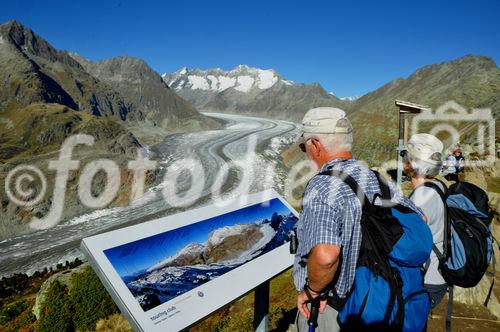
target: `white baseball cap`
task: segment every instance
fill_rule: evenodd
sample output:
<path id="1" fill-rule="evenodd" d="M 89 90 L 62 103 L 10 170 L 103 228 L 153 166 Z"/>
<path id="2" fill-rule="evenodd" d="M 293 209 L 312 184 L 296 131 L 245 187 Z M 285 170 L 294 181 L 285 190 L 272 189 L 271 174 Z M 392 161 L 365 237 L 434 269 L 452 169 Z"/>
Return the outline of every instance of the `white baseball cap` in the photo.
<path id="1" fill-rule="evenodd" d="M 332 134 L 336 133 L 341 134 L 347 134 L 352 132 L 352 127 L 350 121 L 348 120 L 344 111 L 338 108 L 328 107 L 317 107 L 309 110 L 304 116 L 302 122 L 302 129 L 304 133 L 317 134 Z"/>
<path id="2" fill-rule="evenodd" d="M 411 157 L 416 158 L 434 165 L 440 165 L 442 162 L 442 153 L 444 146 L 442 142 L 438 138 L 433 135 L 424 133 L 421 133 L 412 135 L 408 142 L 406 149 Z"/>

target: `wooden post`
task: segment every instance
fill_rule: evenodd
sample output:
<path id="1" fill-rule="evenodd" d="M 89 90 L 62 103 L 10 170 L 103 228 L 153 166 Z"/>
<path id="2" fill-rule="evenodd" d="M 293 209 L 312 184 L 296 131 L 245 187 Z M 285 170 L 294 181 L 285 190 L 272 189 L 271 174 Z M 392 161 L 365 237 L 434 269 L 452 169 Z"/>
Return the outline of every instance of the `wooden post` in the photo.
<path id="1" fill-rule="evenodd" d="M 403 144 L 406 146 L 408 142 L 409 136 L 409 129 L 408 131 L 409 125 L 409 121 L 408 117 L 405 117 L 404 122 L 404 140 Z"/>
<path id="2" fill-rule="evenodd" d="M 404 134 L 405 118 L 404 114 L 405 113 L 400 110 L 399 111 L 399 132 L 398 136 L 397 163 L 397 187 L 401 189 L 402 180 L 403 166 L 403 160 L 401 154 L 402 149 L 403 151 L 404 145 Z"/>

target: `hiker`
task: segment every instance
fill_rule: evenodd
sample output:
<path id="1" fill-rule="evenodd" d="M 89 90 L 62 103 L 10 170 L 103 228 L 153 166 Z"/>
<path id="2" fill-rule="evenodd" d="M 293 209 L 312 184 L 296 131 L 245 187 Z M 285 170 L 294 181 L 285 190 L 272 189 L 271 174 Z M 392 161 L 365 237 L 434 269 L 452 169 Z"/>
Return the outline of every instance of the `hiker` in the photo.
<path id="1" fill-rule="evenodd" d="M 451 149 L 449 149 L 447 155 L 445 162 L 442 164 L 444 164 L 443 171 L 444 174 L 455 174 L 457 171 L 457 167 L 456 169 L 457 164 L 457 160 L 455 156 L 455 152 Z"/>
<path id="2" fill-rule="evenodd" d="M 443 164 L 442 172 L 446 180 L 455 182 L 459 182 L 461 180 L 458 174 L 463 174 L 465 169 L 465 159 L 461 151 L 461 146 L 458 144 L 449 149 L 446 159 Z"/>
<path id="3" fill-rule="evenodd" d="M 309 181 L 302 202 L 302 210 L 297 226 L 298 247 L 295 256 L 293 277 L 298 292 L 297 303 L 298 310 L 296 325 L 298 331 L 307 331 L 311 307 L 308 303 L 320 297 L 320 312 L 317 323 L 319 331 L 340 331 L 337 319 L 338 312 L 335 303 L 330 299 L 333 293 L 340 299 L 345 299 L 354 282 L 361 244 L 362 232 L 360 221 L 362 217 L 362 205 L 353 190 L 338 177 L 320 174 L 329 171 L 343 171 L 357 182 L 367 198 L 372 201 L 375 194 L 381 194 L 378 176 L 360 163 L 351 155 L 352 137 L 352 127 L 344 111 L 337 108 L 321 107 L 308 110 L 303 119 L 303 132 L 298 145 L 320 172 Z M 422 212 L 411 201 L 398 193 L 392 188 L 385 187 L 392 197 L 392 201 L 399 203 L 414 211 Z M 417 266 L 419 282 L 421 287 L 421 274 Z M 425 259 L 429 258 L 430 244 Z M 427 295 L 420 303 L 427 301 Z M 423 220 L 421 224 L 428 229 Z M 429 231 L 429 243 L 432 237 Z"/>
<path id="4" fill-rule="evenodd" d="M 424 213 L 432 233 L 434 245 L 443 253 L 445 206 L 439 194 L 433 189 L 424 185 L 425 181 L 435 183 L 444 193 L 446 190 L 445 186 L 439 181 L 434 178 L 439 173 L 442 163 L 442 157 L 443 143 L 433 135 L 423 133 L 413 135 L 408 142 L 407 148 L 403 153 L 405 174 L 411 178 L 411 182 L 414 190 L 410 198 Z M 447 285 L 439 270 L 439 262 L 436 254 L 432 251 L 429 262 L 425 266 L 424 286 L 430 295 L 432 308 L 439 304 L 446 293 Z M 450 155 L 454 157 L 453 150 Z"/>
<path id="5" fill-rule="evenodd" d="M 461 149 L 460 145 L 457 144 L 456 148 L 455 149 L 454 155 L 457 162 L 456 173 L 464 173 L 465 165 L 465 159 L 461 151 Z"/>

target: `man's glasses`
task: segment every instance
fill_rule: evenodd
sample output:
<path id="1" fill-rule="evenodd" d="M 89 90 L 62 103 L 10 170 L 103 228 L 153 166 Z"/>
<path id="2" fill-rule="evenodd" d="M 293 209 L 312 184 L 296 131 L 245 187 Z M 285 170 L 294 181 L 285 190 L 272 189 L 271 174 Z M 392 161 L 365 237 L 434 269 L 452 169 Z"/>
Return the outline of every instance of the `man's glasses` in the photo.
<path id="1" fill-rule="evenodd" d="M 311 138 L 310 138 L 306 140 L 301 142 L 298 146 L 303 153 L 307 152 L 306 151 L 306 144 L 308 140 L 313 139 Z"/>

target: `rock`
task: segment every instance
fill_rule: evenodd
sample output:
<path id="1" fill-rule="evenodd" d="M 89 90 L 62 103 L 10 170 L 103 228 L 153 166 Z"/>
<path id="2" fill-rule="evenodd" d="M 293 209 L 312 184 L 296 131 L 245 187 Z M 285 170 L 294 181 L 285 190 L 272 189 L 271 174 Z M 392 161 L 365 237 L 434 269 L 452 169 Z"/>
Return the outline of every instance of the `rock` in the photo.
<path id="1" fill-rule="evenodd" d="M 51 276 L 43 283 L 38 292 L 36 298 L 35 303 L 32 310 L 37 319 L 39 319 L 41 312 L 41 306 L 45 299 L 47 289 L 48 289 L 52 282 L 57 281 L 69 288 L 71 286 L 69 280 L 70 282 L 71 277 L 74 273 L 78 273 L 82 271 L 90 264 L 85 263 L 74 269 L 66 270 L 57 273 Z"/>

